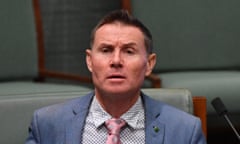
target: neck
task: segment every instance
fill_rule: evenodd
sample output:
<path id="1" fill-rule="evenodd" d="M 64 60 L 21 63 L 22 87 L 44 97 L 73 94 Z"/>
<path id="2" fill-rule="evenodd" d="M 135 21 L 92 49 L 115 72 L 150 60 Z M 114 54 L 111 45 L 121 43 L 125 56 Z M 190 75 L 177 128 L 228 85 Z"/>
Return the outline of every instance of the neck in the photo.
<path id="1" fill-rule="evenodd" d="M 140 97 L 140 92 L 138 92 L 134 94 L 133 93 L 129 95 L 130 94 L 119 94 L 121 95 L 116 94 L 100 95 L 100 94 L 96 92 L 96 97 L 98 101 L 105 111 L 109 113 L 112 117 L 117 118 L 119 118 L 125 113 L 135 104 L 138 99 L 139 95 Z"/>

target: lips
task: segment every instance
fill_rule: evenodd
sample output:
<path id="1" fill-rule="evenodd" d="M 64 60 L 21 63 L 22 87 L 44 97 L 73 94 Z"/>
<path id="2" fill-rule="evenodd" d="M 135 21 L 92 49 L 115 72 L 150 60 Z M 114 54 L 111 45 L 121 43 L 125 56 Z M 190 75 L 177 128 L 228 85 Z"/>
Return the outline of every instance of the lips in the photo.
<path id="1" fill-rule="evenodd" d="M 125 76 L 120 74 L 112 74 L 107 77 L 109 79 L 125 79 Z"/>

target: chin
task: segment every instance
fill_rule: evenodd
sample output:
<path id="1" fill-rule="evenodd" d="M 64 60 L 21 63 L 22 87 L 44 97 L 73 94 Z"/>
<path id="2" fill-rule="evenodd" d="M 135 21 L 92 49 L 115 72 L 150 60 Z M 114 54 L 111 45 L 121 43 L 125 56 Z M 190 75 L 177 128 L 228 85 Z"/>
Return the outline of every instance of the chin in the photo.
<path id="1" fill-rule="evenodd" d="M 106 93 L 107 92 L 110 94 L 115 94 L 115 95 L 119 94 L 123 95 L 126 94 L 124 95 L 136 92 L 136 88 L 138 90 L 137 88 L 128 87 L 124 87 L 122 86 L 120 87 L 111 87 L 106 89 Z"/>

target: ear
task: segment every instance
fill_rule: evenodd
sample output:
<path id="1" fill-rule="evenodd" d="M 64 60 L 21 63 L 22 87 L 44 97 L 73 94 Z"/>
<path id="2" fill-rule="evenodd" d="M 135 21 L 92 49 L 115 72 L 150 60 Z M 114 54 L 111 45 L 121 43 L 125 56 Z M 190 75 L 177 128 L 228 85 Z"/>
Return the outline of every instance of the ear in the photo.
<path id="1" fill-rule="evenodd" d="M 89 71 L 92 72 L 92 54 L 91 56 L 92 52 L 91 49 L 87 49 L 86 52 L 86 63 Z"/>
<path id="2" fill-rule="evenodd" d="M 147 67 L 145 75 L 146 76 L 150 75 L 156 63 L 156 54 L 154 53 L 150 54 L 149 53 L 148 58 Z"/>

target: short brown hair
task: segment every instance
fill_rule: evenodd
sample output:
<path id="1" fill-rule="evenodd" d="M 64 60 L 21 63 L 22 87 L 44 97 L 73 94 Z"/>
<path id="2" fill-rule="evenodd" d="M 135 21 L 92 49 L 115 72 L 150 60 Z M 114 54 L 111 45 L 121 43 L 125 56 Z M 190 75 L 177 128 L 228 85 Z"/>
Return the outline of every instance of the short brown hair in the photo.
<path id="1" fill-rule="evenodd" d="M 140 29 L 144 36 L 145 44 L 147 52 L 151 55 L 153 47 L 152 36 L 150 32 L 146 26 L 144 26 L 142 22 L 141 22 L 137 19 L 132 16 L 125 10 L 116 10 L 111 12 L 100 20 L 98 24 L 96 25 L 91 34 L 90 41 L 91 48 L 94 41 L 96 31 L 101 27 L 106 24 L 114 23 L 115 22 L 119 22 L 128 25 L 136 27 Z"/>

